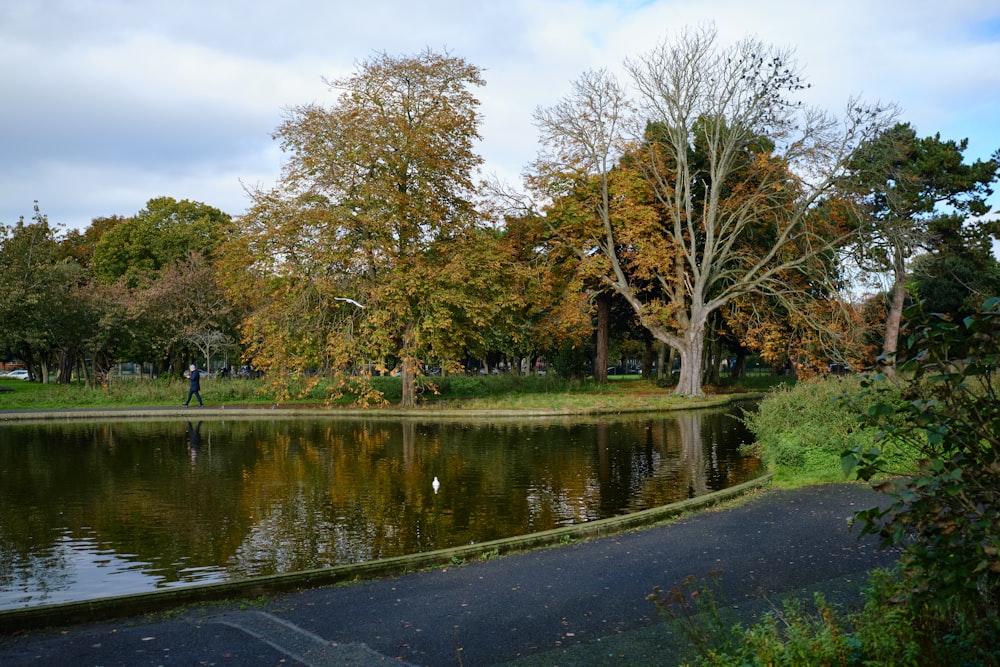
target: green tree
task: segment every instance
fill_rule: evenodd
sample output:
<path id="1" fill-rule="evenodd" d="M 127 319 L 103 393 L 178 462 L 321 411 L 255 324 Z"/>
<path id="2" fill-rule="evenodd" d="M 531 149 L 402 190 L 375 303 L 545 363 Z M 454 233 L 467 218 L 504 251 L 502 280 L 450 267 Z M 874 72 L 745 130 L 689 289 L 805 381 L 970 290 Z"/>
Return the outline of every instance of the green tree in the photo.
<path id="1" fill-rule="evenodd" d="M 1000 293 L 1000 263 L 993 253 L 991 236 L 984 233 L 980 224 L 966 225 L 963 217 L 951 215 L 938 218 L 931 227 L 931 246 L 928 252 L 914 258 L 911 267 L 912 284 L 915 296 L 927 312 L 945 314 L 958 321 L 978 311 L 984 299 Z"/>
<path id="2" fill-rule="evenodd" d="M 191 252 L 199 252 L 211 259 L 229 227 L 231 220 L 229 215 L 212 206 L 187 200 L 178 201 L 167 196 L 148 200 L 145 209 L 126 219 L 97 219 L 90 227 L 95 230 L 104 228 L 93 250 L 92 258 L 94 271 L 99 279 L 107 283 L 124 278 L 129 287 L 143 287 L 154 279 L 158 271 L 188 257 Z"/>
<path id="3" fill-rule="evenodd" d="M 32 220 L 29 224 L 22 219 L 10 227 L 0 227 L 0 293 L 0 347 L 25 362 L 35 378 L 47 383 L 49 365 L 61 342 L 81 337 L 82 331 L 66 328 L 77 324 L 71 316 L 75 306 L 73 297 L 80 273 L 78 264 L 70 259 L 60 260 L 57 233 L 35 201 Z"/>
<path id="4" fill-rule="evenodd" d="M 105 304 L 107 311 L 115 313 L 118 322 L 107 322 L 111 330 L 99 326 L 96 330 L 110 334 L 101 338 L 115 340 L 114 352 L 136 361 L 153 361 L 180 374 L 198 347 L 189 340 L 194 331 L 216 331 L 222 336 L 235 338 L 231 305 L 222 294 L 212 260 L 232 223 L 229 215 L 205 203 L 161 197 L 148 201 L 145 209 L 130 217 L 97 218 L 82 235 L 69 235 L 64 242 L 65 251 L 87 263 L 104 289 L 95 291 L 110 299 Z"/>
<path id="5" fill-rule="evenodd" d="M 979 160 L 969 165 L 963 160 L 968 141 L 943 141 L 939 134 L 919 139 L 910 124 L 897 124 L 859 147 L 851 162 L 851 177 L 845 181 L 846 189 L 858 197 L 861 211 L 860 232 L 854 255 L 861 269 L 867 272 L 888 275 L 891 281 L 889 305 L 884 331 L 882 355 L 893 360 L 898 346 L 900 324 L 906 301 L 912 259 L 922 250 L 934 248 L 940 239 L 961 229 L 967 234 L 983 239 L 1000 234 L 997 222 L 983 219 L 989 208 L 987 201 L 1000 169 L 1000 150 L 989 160 Z"/>
<path id="6" fill-rule="evenodd" d="M 93 261 L 97 246 L 104 234 L 115 227 L 129 220 L 119 216 L 93 218 L 91 224 L 83 230 L 69 229 L 61 241 L 61 256 L 74 258 L 83 268 L 92 269 Z"/>
<path id="7" fill-rule="evenodd" d="M 482 252 L 473 176 L 482 161 L 474 150 L 480 119 L 473 89 L 484 84 L 479 69 L 459 58 L 426 50 L 411 57 L 373 56 L 349 77 L 327 83 L 341 94 L 332 108 L 310 105 L 295 108 L 275 133 L 289 157 L 278 186 L 272 191 L 254 193 L 254 205 L 244 218 L 225 261 L 231 290 L 251 311 L 242 333 L 259 364 L 278 371 L 315 367 L 340 372 L 369 359 L 383 365 L 400 364 L 404 387 L 402 405 L 414 405 L 419 366 L 431 357 L 440 358 L 489 328 L 491 276 L 502 270 L 496 255 Z"/>

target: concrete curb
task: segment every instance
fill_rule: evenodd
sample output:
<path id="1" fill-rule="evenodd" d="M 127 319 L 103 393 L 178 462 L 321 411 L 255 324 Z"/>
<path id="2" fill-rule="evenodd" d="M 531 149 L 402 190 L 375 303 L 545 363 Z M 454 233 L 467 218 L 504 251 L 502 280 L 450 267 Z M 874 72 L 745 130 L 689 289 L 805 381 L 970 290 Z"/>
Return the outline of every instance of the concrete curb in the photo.
<path id="1" fill-rule="evenodd" d="M 609 407 L 552 410 L 548 409 L 471 409 L 432 405 L 406 409 L 396 407 L 352 408 L 317 405 L 282 405 L 268 406 L 246 405 L 207 405 L 203 407 L 161 406 L 146 406 L 16 409 L 0 409 L 0 423 L 30 422 L 35 421 L 152 418 L 158 419 L 229 418 L 273 419 L 299 417 L 328 418 L 407 419 L 443 419 L 447 420 L 585 417 L 706 410 L 725 407 L 730 404 L 762 398 L 760 393 L 739 393 L 714 395 L 690 400 L 682 404 L 638 406 L 629 408 Z"/>
<path id="2" fill-rule="evenodd" d="M 731 488 L 676 503 L 623 515 L 531 534 L 423 553 L 340 566 L 226 582 L 185 587 L 75 602 L 0 611 L 0 635 L 29 629 L 92 622 L 165 611 L 182 605 L 261 597 L 298 590 L 406 574 L 430 568 L 559 545 L 575 539 L 602 537 L 650 525 L 690 512 L 710 507 L 768 485 L 774 475 L 768 474 Z"/>

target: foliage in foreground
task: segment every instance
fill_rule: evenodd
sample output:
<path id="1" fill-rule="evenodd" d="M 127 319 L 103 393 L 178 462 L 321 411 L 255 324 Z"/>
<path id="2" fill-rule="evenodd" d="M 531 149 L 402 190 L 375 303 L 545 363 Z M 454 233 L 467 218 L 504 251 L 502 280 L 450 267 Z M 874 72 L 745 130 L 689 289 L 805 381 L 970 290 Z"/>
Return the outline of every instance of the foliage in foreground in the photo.
<path id="1" fill-rule="evenodd" d="M 704 594 L 692 580 L 664 594 L 656 590 L 651 598 L 659 610 L 690 636 L 699 653 L 692 658 L 697 665 L 1000 665 L 1000 411 L 994 379 L 1000 355 L 1000 297 L 986 300 L 979 312 L 956 322 L 938 315 L 925 316 L 917 306 L 907 312 L 905 359 L 893 381 L 880 374 L 862 381 L 854 403 L 840 403 L 861 416 L 863 429 L 874 429 L 875 442 L 849 447 L 843 457 L 844 468 L 866 480 L 885 479 L 875 487 L 889 495 L 889 504 L 857 513 L 865 533 L 878 532 L 884 545 L 902 549 L 899 564 L 894 572 L 873 571 L 868 579 L 864 609 L 852 614 L 841 614 L 816 595 L 813 612 L 794 599 L 749 629 L 727 623 L 714 594 Z"/>
<path id="2" fill-rule="evenodd" d="M 909 378 L 901 392 L 902 401 L 886 398 L 885 382 L 876 377 L 865 385 L 877 402 L 866 411 L 866 423 L 880 428 L 877 446 L 855 448 L 845 454 L 844 465 L 866 481 L 878 475 L 893 475 L 877 487 L 889 496 L 891 504 L 859 514 L 866 532 L 878 532 L 885 546 L 904 546 L 903 565 L 914 587 L 909 593 L 918 602 L 940 606 L 958 599 L 972 608 L 997 609 L 1000 604 L 1000 412 L 995 375 L 1000 357 L 1000 297 L 987 300 L 980 311 L 957 323 L 938 315 L 925 316 L 917 306 L 908 311 L 909 330 L 906 342 L 906 360 L 899 368 Z M 894 467 L 891 455 L 898 451 L 915 452 L 921 462 L 916 474 L 901 476 Z"/>
<path id="3" fill-rule="evenodd" d="M 719 593 L 720 575 L 712 574 L 710 580 L 699 582 L 691 578 L 668 591 L 655 590 L 649 597 L 660 615 L 672 621 L 688 640 L 687 664 L 705 667 L 838 665 L 843 667 L 869 665 L 908 667 L 1000 664 L 1000 630 L 995 609 L 982 615 L 957 602 L 939 608 L 908 604 L 906 592 L 910 585 L 898 570 L 873 570 L 864 591 L 865 604 L 859 611 L 840 612 L 817 592 L 810 603 L 792 598 L 765 614 L 760 621 L 746 628 L 735 620 L 732 609 Z"/>

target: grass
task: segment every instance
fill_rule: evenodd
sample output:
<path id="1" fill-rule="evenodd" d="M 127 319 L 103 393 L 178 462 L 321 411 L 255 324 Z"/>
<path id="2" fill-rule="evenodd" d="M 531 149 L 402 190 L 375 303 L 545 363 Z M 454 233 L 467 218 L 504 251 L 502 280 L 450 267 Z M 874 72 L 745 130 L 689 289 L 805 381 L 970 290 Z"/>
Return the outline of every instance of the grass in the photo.
<path id="1" fill-rule="evenodd" d="M 0 410 L 121 407 L 177 406 L 186 398 L 188 387 L 187 380 L 148 379 L 128 378 L 114 379 L 105 387 L 89 387 L 84 384 L 61 385 L 53 383 L 46 384 L 16 380 L 6 381 L 0 377 L 0 397 Z M 202 397 L 214 403 L 244 404 L 264 404 L 273 403 L 273 397 L 262 391 L 263 386 L 260 381 L 235 379 L 231 380 L 202 380 Z"/>
<path id="2" fill-rule="evenodd" d="M 706 397 L 695 399 L 672 396 L 669 389 L 635 376 L 618 377 L 606 384 L 544 376 L 497 375 L 493 376 L 455 376 L 421 379 L 418 409 L 450 409 L 584 413 L 653 411 L 709 407 L 726 402 L 732 395 L 760 391 L 770 379 L 754 378 L 748 383 L 706 388 Z M 176 406 L 186 398 L 188 386 L 185 379 L 119 377 L 100 387 L 89 387 L 84 384 L 57 385 L 0 378 L 0 406 L 0 410 Z M 263 380 L 208 378 L 202 380 L 201 394 L 206 405 L 272 405 L 323 406 L 329 401 L 330 387 L 324 380 L 311 385 L 291 383 L 291 399 L 278 401 L 274 389 Z M 395 407 L 401 396 L 400 378 L 376 377 L 371 384 L 384 395 L 387 407 Z M 331 403 L 337 406 L 353 406 L 357 397 L 349 395 Z"/>

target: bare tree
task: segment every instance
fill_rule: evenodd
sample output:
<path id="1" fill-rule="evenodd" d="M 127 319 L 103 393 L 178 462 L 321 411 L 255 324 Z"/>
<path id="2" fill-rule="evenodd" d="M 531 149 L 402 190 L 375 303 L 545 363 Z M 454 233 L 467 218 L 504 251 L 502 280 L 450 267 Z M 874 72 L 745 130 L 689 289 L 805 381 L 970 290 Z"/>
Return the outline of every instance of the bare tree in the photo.
<path id="1" fill-rule="evenodd" d="M 837 181 L 853 148 L 879 131 L 888 120 L 886 111 L 850 102 L 843 121 L 792 99 L 805 87 L 790 53 L 748 38 L 729 48 L 720 48 L 713 28 L 682 32 L 674 42 L 665 41 L 647 55 L 625 61 L 637 94 L 633 105 L 622 88 L 607 72 L 584 74 L 564 101 L 535 115 L 547 150 L 536 164 L 534 186 L 560 198 L 572 183 L 595 187 L 589 233 L 563 234 L 575 244 L 581 258 L 599 256 L 602 279 L 631 305 L 650 334 L 680 353 L 681 373 L 675 393 L 700 396 L 705 330 L 710 314 L 743 295 L 758 293 L 788 301 L 805 292 L 797 287 L 808 283 L 815 292 L 815 275 L 809 281 L 789 280 L 790 275 L 813 271 L 837 248 L 846 230 L 831 228 L 828 217 L 816 214 L 817 205 Z M 642 189 L 627 173 L 641 174 Z"/>
<path id="2" fill-rule="evenodd" d="M 211 360 L 212 350 L 218 351 L 225 348 L 234 346 L 234 339 L 230 336 L 221 331 L 207 328 L 199 328 L 188 333 L 184 336 L 184 340 L 197 347 L 204 357 L 206 365 L 206 370 L 210 375 L 212 371 Z"/>

